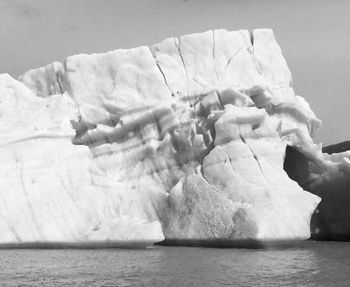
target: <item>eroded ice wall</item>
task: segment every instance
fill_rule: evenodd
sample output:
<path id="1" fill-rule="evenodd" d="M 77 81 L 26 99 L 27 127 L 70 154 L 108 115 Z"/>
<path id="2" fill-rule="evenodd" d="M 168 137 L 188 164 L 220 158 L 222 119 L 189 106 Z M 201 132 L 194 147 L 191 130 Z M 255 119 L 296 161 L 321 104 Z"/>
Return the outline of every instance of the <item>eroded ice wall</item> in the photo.
<path id="1" fill-rule="evenodd" d="M 0 75 L 0 159 L 0 187 L 0 243 L 32 243 L 39 242 L 66 243 L 113 240 L 125 242 L 144 241 L 149 243 L 164 239 L 163 234 L 153 205 L 160 206 L 158 202 L 162 195 L 147 194 L 147 190 L 136 196 L 133 191 L 124 192 L 124 187 L 115 180 L 110 178 L 92 165 L 92 156 L 88 147 L 80 145 L 72 145 L 72 138 L 76 135 L 69 121 L 78 119 L 77 107 L 68 95 L 53 95 L 45 99 L 35 96 L 26 86 L 7 75 Z"/>
<path id="2" fill-rule="evenodd" d="M 54 200 L 44 187 L 34 185 L 26 187 L 36 199 L 36 208 L 43 216 L 48 212 L 56 215 L 56 208 L 63 211 L 61 218 L 80 228 L 75 236 L 63 234 L 56 238 L 51 238 L 52 219 L 42 220 L 38 217 L 16 218 L 16 214 L 30 210 L 33 199 L 19 193 L 25 203 L 17 207 L 9 200 L 5 205 L 13 207 L 3 217 L 4 222 L 11 227 L 6 233 L 16 232 L 28 220 L 45 235 L 32 239 L 42 241 L 136 240 L 189 239 L 257 239 L 261 240 L 306 239 L 310 236 L 309 224 L 311 216 L 320 199 L 303 190 L 283 172 L 283 162 L 286 144 L 295 146 L 309 157 L 322 162 L 320 148 L 313 144 L 312 136 L 321 124 L 303 98 L 295 95 L 290 72 L 271 30 L 259 29 L 252 32 L 217 30 L 168 39 L 154 46 L 112 51 L 104 54 L 78 55 L 69 57 L 62 63 L 56 62 L 45 67 L 28 71 L 19 78 L 23 84 L 11 79 L 15 85 L 29 88 L 32 100 L 46 103 L 56 99 L 72 102 L 61 120 L 63 126 L 54 124 L 57 131 L 70 130 L 70 136 L 63 140 L 68 150 L 53 147 L 45 157 L 48 162 L 60 155 L 69 160 L 59 165 L 65 172 L 62 178 L 70 182 L 69 193 L 79 205 L 80 216 L 70 216 L 66 211 L 70 210 L 62 196 L 67 193 L 65 185 L 52 183 L 55 187 L 55 196 L 63 201 Z M 90 184 L 80 183 L 80 176 L 72 177 L 67 171 L 72 168 L 83 175 Z M 8 118 L 0 118 L 5 125 L 17 116 L 20 109 L 12 109 Z M 8 187 L 0 190 L 4 201 L 11 196 L 12 188 Z M 31 143 L 46 146 L 46 139 L 34 137 Z M 41 163 L 43 170 L 53 170 L 53 166 Z M 10 141 L 9 147 L 17 151 L 20 147 Z M 7 131 L 22 131 L 16 127 L 7 127 Z M 60 145 L 58 138 L 52 138 L 50 142 Z M 34 147 L 21 143 L 30 151 Z M 40 177 L 40 173 L 32 172 L 33 177 Z M 24 108 L 30 114 L 33 106 Z M 13 182 L 20 182 L 20 177 L 14 177 Z M 58 224 L 57 232 L 65 228 Z M 8 170 L 4 161 L 1 169 Z M 0 97 L 6 96 L 8 92 L 1 92 Z M 20 236 L 16 240 L 29 241 Z M 56 206 L 44 207 L 50 202 Z M 27 161 L 34 163 L 36 156 Z M 32 126 L 27 121 L 24 128 Z M 86 187 L 90 192 L 80 191 Z"/>

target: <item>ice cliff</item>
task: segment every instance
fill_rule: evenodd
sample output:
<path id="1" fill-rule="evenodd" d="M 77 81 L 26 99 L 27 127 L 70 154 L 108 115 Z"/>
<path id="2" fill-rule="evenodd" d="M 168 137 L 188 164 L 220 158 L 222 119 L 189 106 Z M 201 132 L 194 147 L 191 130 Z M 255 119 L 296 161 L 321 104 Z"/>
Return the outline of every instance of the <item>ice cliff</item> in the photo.
<path id="1" fill-rule="evenodd" d="M 103 54 L 79 55 L 69 57 L 62 63 L 55 62 L 47 66 L 25 72 L 18 81 L 5 74 L 0 75 L 0 243 L 57 242 L 155 242 L 164 240 L 262 240 L 307 239 L 310 235 L 310 219 L 321 198 L 304 190 L 286 174 L 283 168 L 286 146 L 293 146 L 318 166 L 323 166 L 325 161 L 321 148 L 313 143 L 312 136 L 321 124 L 305 100 L 294 93 L 290 71 L 271 30 L 259 29 L 252 32 L 217 30 L 168 39 L 154 46 L 112 51 Z"/>

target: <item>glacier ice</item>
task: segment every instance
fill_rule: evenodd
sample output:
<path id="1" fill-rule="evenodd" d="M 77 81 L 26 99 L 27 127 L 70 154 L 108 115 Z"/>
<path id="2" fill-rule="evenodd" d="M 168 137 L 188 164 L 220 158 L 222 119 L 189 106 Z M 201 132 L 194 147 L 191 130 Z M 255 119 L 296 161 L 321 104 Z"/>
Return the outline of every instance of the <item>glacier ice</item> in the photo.
<path id="1" fill-rule="evenodd" d="M 153 207 L 164 193 L 158 195 L 156 191 L 149 191 L 157 195 L 144 193 L 134 196 L 135 191 L 131 190 L 126 194 L 121 184 L 93 166 L 91 153 L 86 146 L 72 144 L 72 138 L 76 135 L 69 121 L 79 120 L 76 105 L 67 94 L 59 94 L 46 98 L 36 97 L 26 86 L 7 75 L 0 75 L 1 139 L 0 143 L 1 171 L 1 192 L 0 243 L 66 242 L 106 241 L 106 240 L 155 242 L 164 238 L 159 221 Z"/>
<path id="2" fill-rule="evenodd" d="M 316 162 L 309 159 L 299 151 L 291 147 L 287 149 L 285 161 L 285 168 L 290 177 L 297 182 L 305 189 L 321 197 L 322 201 L 318 206 L 312 217 L 311 224 L 311 234 L 313 239 L 322 240 L 332 240 L 349 241 L 350 237 L 350 225 L 348 208 L 350 203 L 349 191 L 350 177 L 350 159 L 349 142 L 344 142 L 335 145 L 323 147 L 324 157 L 323 165 L 320 165 Z"/>
<path id="3" fill-rule="evenodd" d="M 25 73 L 17 81 L 6 74 L 0 75 L 0 167 L 1 173 L 0 208 L 0 243 L 57 242 L 157 242 L 163 240 L 239 240 L 244 239 L 263 240 L 307 239 L 310 235 L 310 219 L 321 198 L 304 190 L 284 172 L 283 167 L 286 145 L 293 146 L 319 166 L 325 166 L 325 159 L 320 146 L 314 144 L 312 137 L 321 124 L 304 99 L 294 93 L 290 71 L 271 29 L 258 29 L 251 32 L 244 30 L 237 31 L 215 30 L 168 39 L 151 47 L 142 46 L 134 49 L 121 49 L 101 54 L 77 55 Z"/>

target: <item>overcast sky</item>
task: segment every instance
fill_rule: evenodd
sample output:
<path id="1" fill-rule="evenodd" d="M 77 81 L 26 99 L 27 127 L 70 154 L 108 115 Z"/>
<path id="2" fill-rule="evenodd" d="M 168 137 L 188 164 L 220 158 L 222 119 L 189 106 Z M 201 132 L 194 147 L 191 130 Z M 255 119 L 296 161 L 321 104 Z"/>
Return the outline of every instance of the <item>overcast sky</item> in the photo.
<path id="1" fill-rule="evenodd" d="M 6 72 L 16 77 L 29 69 L 42 66 L 56 60 L 61 61 L 68 56 L 79 53 L 103 52 L 120 48 L 131 48 L 136 46 L 153 44 L 171 36 L 180 36 L 187 33 L 200 32 L 215 28 L 237 29 L 272 28 L 292 72 L 295 91 L 308 101 L 317 115 L 324 123 L 317 137 L 318 141 L 328 144 L 350 139 L 350 71 L 350 1 L 332 0 L 327 1 L 317 0 L 270 1 L 254 0 L 236 1 L 230 0 L 82 0 L 0 0 L 0 73 Z"/>

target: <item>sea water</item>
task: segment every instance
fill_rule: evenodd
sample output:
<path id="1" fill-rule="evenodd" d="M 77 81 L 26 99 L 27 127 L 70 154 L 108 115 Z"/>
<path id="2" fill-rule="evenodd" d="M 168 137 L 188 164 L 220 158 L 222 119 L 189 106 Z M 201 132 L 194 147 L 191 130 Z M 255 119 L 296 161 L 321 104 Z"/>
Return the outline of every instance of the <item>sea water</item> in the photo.
<path id="1" fill-rule="evenodd" d="M 145 249 L 0 249 L 0 286 L 350 286 L 350 243 L 330 242 L 316 242 L 308 241 L 297 246 L 262 249 L 254 249 L 174 247 L 165 247 L 157 246 Z"/>

